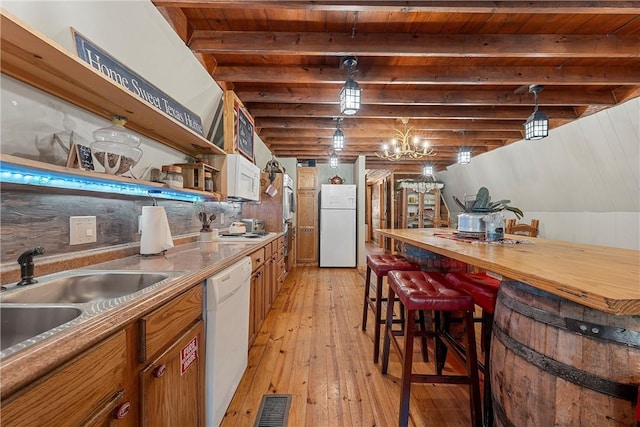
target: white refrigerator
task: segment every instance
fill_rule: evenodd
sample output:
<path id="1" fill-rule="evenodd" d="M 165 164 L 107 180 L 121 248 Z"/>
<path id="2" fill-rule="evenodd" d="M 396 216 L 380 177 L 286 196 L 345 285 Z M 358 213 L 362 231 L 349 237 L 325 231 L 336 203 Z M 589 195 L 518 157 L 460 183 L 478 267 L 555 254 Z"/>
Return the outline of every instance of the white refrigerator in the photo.
<path id="1" fill-rule="evenodd" d="M 357 245 L 356 238 L 356 185 L 338 185 L 322 184 L 320 194 L 320 267 L 356 267 L 356 249 Z"/>

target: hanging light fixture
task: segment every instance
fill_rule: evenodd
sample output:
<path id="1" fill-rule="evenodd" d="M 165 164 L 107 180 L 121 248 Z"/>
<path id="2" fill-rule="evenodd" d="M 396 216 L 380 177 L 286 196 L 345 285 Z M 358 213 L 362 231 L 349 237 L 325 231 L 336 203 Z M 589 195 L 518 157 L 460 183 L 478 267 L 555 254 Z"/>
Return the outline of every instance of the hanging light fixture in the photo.
<path id="1" fill-rule="evenodd" d="M 338 158 L 334 150 L 330 156 L 329 160 L 329 164 L 330 168 L 337 168 L 338 164 Z"/>
<path id="2" fill-rule="evenodd" d="M 433 166 L 432 164 L 428 163 L 426 163 L 423 167 L 423 171 L 422 175 L 429 177 L 429 176 L 433 176 L 434 171 Z"/>
<path id="3" fill-rule="evenodd" d="M 546 114 L 538 110 L 538 94 L 544 89 L 544 85 L 531 85 L 529 88 L 529 92 L 534 94 L 535 106 L 534 112 L 528 117 L 524 125 L 525 135 L 525 140 L 537 140 L 548 136 L 549 126 L 549 120 Z"/>
<path id="4" fill-rule="evenodd" d="M 469 148 L 463 146 L 458 153 L 457 158 L 457 163 L 462 165 L 470 163 L 471 157 L 471 152 Z"/>
<path id="5" fill-rule="evenodd" d="M 337 121 L 337 127 L 335 132 L 333 136 L 333 147 L 334 151 L 342 151 L 344 147 L 345 139 L 344 133 L 342 130 L 341 126 L 342 118 L 338 118 Z"/>
<path id="6" fill-rule="evenodd" d="M 435 156 L 435 148 L 430 148 L 427 141 L 421 142 L 419 137 L 411 135 L 413 128 L 407 126 L 409 119 L 403 117 L 401 120 L 404 126 L 404 130 L 394 129 L 396 137 L 392 139 L 391 144 L 383 144 L 383 153 L 375 153 L 380 158 L 393 161 L 406 157 L 413 159 L 419 159 L 428 156 Z"/>
<path id="7" fill-rule="evenodd" d="M 357 82 L 354 81 L 352 77 L 356 66 L 357 66 L 357 58 L 353 56 L 342 58 L 342 63 L 348 71 L 348 78 L 341 90 L 339 95 L 340 105 L 340 113 L 346 115 L 354 115 L 359 110 L 361 102 L 361 90 Z"/>
<path id="8" fill-rule="evenodd" d="M 461 131 L 462 134 L 463 144 L 460 149 L 457 155 L 457 163 L 462 165 L 470 163 L 471 157 L 471 152 L 470 148 L 466 147 L 464 144 L 465 136 L 466 132 L 465 131 Z"/>

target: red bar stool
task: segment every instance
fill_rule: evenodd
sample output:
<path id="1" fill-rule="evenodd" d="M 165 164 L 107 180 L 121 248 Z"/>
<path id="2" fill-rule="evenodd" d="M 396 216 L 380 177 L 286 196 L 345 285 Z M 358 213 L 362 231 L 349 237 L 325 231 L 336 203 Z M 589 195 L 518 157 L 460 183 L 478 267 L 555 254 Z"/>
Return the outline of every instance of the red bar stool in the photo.
<path id="1" fill-rule="evenodd" d="M 368 312 L 368 307 L 371 307 L 375 315 L 376 320 L 374 325 L 375 329 L 374 334 L 374 363 L 378 363 L 380 342 L 381 326 L 385 322 L 382 313 L 382 303 L 388 300 L 382 296 L 382 290 L 383 278 L 388 275 L 389 271 L 395 270 L 406 271 L 418 271 L 421 269 L 420 265 L 409 261 L 401 255 L 387 254 L 368 254 L 366 258 L 367 264 L 364 295 L 362 331 L 366 331 Z M 375 298 L 370 296 L 370 281 L 372 270 L 377 277 Z M 426 357 L 426 337 L 423 343 L 423 356 Z M 424 314 L 421 312 L 422 325 L 424 328 Z"/>
<path id="2" fill-rule="evenodd" d="M 388 275 L 389 290 L 387 300 L 393 302 L 397 296 L 406 311 L 404 331 L 404 348 L 402 349 L 395 335 L 391 329 L 393 317 L 393 303 L 388 303 L 383 351 L 382 373 L 387 374 L 390 345 L 392 341 L 402 363 L 401 396 L 400 401 L 399 426 L 408 426 L 410 392 L 411 382 L 430 383 L 469 384 L 471 418 L 473 427 L 481 427 L 482 419 L 473 314 L 474 310 L 474 300 L 469 294 L 453 288 L 442 274 L 434 272 L 412 271 L 391 271 Z M 435 314 L 434 318 L 436 346 L 436 374 L 412 374 L 413 344 L 415 333 L 415 322 L 411 321 L 417 310 L 433 310 Z M 439 363 L 441 357 L 446 357 L 446 347 L 452 347 L 454 338 L 447 332 L 448 316 L 453 311 L 464 312 L 463 318 L 465 329 L 464 345 L 465 353 L 463 358 L 466 366 L 466 375 L 442 375 L 443 363 Z"/>
<path id="3" fill-rule="evenodd" d="M 492 400 L 490 378 L 490 346 L 492 330 L 493 318 L 497 297 L 500 281 L 483 273 L 455 273 L 449 273 L 444 277 L 455 287 L 463 290 L 472 296 L 475 304 L 482 308 L 482 317 L 478 320 L 482 323 L 481 336 L 482 349 L 484 352 L 484 362 L 480 365 L 480 369 L 484 372 L 484 409 L 483 413 L 485 426 L 493 426 L 493 417 Z"/>

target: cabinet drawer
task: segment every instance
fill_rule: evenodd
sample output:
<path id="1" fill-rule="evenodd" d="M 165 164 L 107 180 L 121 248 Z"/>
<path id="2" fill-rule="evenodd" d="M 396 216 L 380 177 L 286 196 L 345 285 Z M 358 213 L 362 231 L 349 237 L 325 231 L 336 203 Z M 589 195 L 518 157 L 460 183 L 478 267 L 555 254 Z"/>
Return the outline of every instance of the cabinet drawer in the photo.
<path id="1" fill-rule="evenodd" d="M 277 248 L 279 249 L 283 249 L 284 248 L 284 244 L 285 240 L 283 235 L 276 240 L 277 244 Z"/>
<path id="2" fill-rule="evenodd" d="M 265 258 L 265 248 L 263 247 L 251 253 L 252 271 L 254 271 L 258 268 L 264 264 Z"/>
<path id="3" fill-rule="evenodd" d="M 25 389 L 16 393 L 2 402 L 2 426 L 23 426 L 44 425 L 48 426 L 79 425 L 90 423 L 106 411 L 108 417 L 118 401 L 128 399 L 124 392 L 125 374 L 127 358 L 126 331 L 120 331 L 29 386 Z"/>
<path id="4" fill-rule="evenodd" d="M 160 308 L 151 313 L 140 320 L 140 335 L 141 339 L 139 355 L 140 362 L 144 362 L 149 358 L 154 356 L 161 350 L 171 343 L 184 331 L 196 322 L 202 318 L 203 304 L 203 286 L 197 286 L 177 297 Z"/>

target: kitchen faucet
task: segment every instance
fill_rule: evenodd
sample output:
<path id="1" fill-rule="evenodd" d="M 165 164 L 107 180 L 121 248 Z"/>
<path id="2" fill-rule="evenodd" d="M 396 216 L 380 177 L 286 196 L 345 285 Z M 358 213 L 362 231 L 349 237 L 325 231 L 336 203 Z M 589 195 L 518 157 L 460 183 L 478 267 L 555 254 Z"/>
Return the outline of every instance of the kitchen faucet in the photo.
<path id="1" fill-rule="evenodd" d="M 17 284 L 17 286 L 22 286 L 37 283 L 38 281 L 33 278 L 34 274 L 34 267 L 33 256 L 45 254 L 45 251 L 43 247 L 35 247 L 37 248 L 30 249 L 22 253 L 19 257 L 17 261 L 21 268 L 21 280 Z"/>

